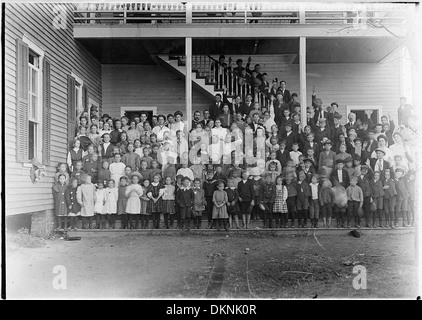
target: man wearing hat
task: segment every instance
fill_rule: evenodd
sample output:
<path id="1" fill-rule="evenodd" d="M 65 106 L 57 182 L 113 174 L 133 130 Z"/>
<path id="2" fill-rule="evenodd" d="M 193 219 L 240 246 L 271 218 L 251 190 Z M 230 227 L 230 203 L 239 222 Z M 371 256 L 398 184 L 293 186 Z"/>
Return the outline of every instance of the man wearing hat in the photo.
<path id="1" fill-rule="evenodd" d="M 383 159 L 386 153 L 385 152 L 382 148 L 377 148 L 376 150 L 375 148 L 376 158 L 374 158 L 370 159 L 370 165 L 374 172 L 378 170 L 381 174 L 381 179 L 384 179 L 384 174 L 385 170 L 390 168 L 390 164 L 386 161 Z"/>

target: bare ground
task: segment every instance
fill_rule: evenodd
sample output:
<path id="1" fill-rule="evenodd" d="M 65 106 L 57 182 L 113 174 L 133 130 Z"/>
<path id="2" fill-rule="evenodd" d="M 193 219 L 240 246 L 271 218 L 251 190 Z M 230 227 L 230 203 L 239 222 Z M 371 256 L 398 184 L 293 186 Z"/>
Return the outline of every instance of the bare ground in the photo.
<path id="1" fill-rule="evenodd" d="M 219 235 L 150 236 L 140 235 L 112 236 L 108 238 L 84 238 L 80 241 L 47 240 L 37 248 L 21 248 L 9 241 L 7 256 L 7 298 L 49 298 L 62 299 L 85 298 L 285 298 L 397 298 L 416 298 L 416 276 L 414 234 L 363 235 L 360 239 L 344 235 L 322 235 L 317 238 L 292 236 L 281 237 L 237 236 L 223 234 Z M 353 286 L 353 265 L 345 266 L 345 262 L 363 265 L 367 271 L 367 289 L 356 290 Z M 53 289 L 53 268 L 57 265 L 65 266 L 67 273 L 67 290 Z"/>

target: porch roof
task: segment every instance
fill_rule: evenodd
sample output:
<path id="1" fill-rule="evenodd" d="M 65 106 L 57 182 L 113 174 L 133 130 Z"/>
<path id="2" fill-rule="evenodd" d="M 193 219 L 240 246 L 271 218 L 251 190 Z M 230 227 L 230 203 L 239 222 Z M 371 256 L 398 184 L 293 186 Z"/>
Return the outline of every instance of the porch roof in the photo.
<path id="1" fill-rule="evenodd" d="M 393 37 L 379 37 L 375 38 L 313 38 L 307 39 L 307 63 L 378 63 L 403 44 L 403 40 Z M 102 64 L 130 64 L 151 65 L 155 62 L 150 55 L 174 54 L 184 55 L 184 39 L 127 39 L 115 38 L 111 39 L 85 38 L 80 40 Z M 207 54 L 214 55 L 224 54 L 235 59 L 237 55 L 249 55 L 253 54 L 266 55 L 297 55 L 299 51 L 299 42 L 298 38 L 258 39 L 247 39 L 220 38 L 216 39 L 193 39 L 193 55 Z M 298 59 L 292 59 L 291 63 L 298 63 Z"/>

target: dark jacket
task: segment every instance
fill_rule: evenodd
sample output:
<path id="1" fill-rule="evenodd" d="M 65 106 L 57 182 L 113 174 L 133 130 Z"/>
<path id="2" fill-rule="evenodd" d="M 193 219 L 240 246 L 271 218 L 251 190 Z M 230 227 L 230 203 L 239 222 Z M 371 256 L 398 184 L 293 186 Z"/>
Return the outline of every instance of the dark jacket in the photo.
<path id="1" fill-rule="evenodd" d="M 77 189 L 78 188 L 72 188 L 70 185 L 65 191 L 65 197 L 66 205 L 68 209 L 68 212 L 74 213 L 78 213 L 81 211 L 81 207 L 77 201 L 77 195 L 76 197 Z"/>
<path id="2" fill-rule="evenodd" d="M 186 190 L 185 190 L 181 188 L 177 190 L 175 198 L 176 203 L 182 208 L 187 207 L 192 207 L 194 203 L 194 200 L 195 196 L 194 191 L 190 188 Z"/>
<path id="3" fill-rule="evenodd" d="M 262 201 L 265 203 L 272 203 L 275 201 L 276 195 L 276 187 L 275 183 L 269 182 L 271 183 L 264 183 L 264 184 L 261 188 L 261 192 L 260 201 Z"/>
<path id="4" fill-rule="evenodd" d="M 380 197 L 384 197 L 384 193 L 382 181 L 380 178 L 376 183 L 374 180 L 371 180 L 370 184 L 371 188 L 371 197 L 375 198 Z"/>
<path id="5" fill-rule="evenodd" d="M 204 189 L 205 195 L 204 195 L 207 199 L 207 197 L 212 198 L 213 196 L 213 194 L 216 189 L 217 180 L 216 179 L 208 180 L 208 179 L 204 181 L 202 187 Z"/>
<path id="6" fill-rule="evenodd" d="M 287 165 L 287 161 L 290 160 L 290 154 L 286 147 L 284 150 L 284 152 L 280 152 L 282 151 L 280 150 L 277 151 L 277 157 L 276 155 L 277 160 L 279 160 L 282 166 L 285 167 Z"/>
<path id="7" fill-rule="evenodd" d="M 337 168 L 334 168 L 331 174 L 330 180 L 333 186 L 339 184 L 345 188 L 347 188 L 350 184 L 349 175 L 347 170 L 343 168 L 342 171 L 342 178 L 343 182 L 341 183 L 339 183 L 338 172 Z"/>
<path id="8" fill-rule="evenodd" d="M 385 189 L 384 190 L 384 198 L 388 198 L 388 199 L 392 198 L 397 195 L 396 186 L 396 182 L 392 179 L 391 178 L 388 180 L 384 180 L 384 186 L 389 186 L 389 188 Z"/>
<path id="9" fill-rule="evenodd" d="M 370 176 L 368 172 L 368 174 L 363 177 L 364 178 L 359 177 L 358 184 L 359 187 L 361 187 L 363 194 L 364 197 L 370 197 L 371 195 L 371 182 L 370 184 L 371 178 Z"/>
<path id="10" fill-rule="evenodd" d="M 248 202 L 253 200 L 255 195 L 253 183 L 250 179 L 248 179 L 245 184 L 242 179 L 238 184 L 238 188 L 239 196 L 242 200 Z"/>
<path id="11" fill-rule="evenodd" d="M 287 133 L 285 131 L 283 135 L 282 133 L 282 137 L 286 142 L 286 149 L 290 151 L 292 150 L 293 143 L 295 143 L 299 141 L 297 134 L 296 134 L 293 132 L 291 132 L 287 137 Z"/>
<path id="12" fill-rule="evenodd" d="M 100 149 L 101 157 L 104 159 L 108 159 L 112 157 L 113 156 L 112 154 L 114 147 L 114 146 L 111 142 L 106 150 L 105 151 L 103 143 L 102 145 L 101 143 L 99 147 Z"/>

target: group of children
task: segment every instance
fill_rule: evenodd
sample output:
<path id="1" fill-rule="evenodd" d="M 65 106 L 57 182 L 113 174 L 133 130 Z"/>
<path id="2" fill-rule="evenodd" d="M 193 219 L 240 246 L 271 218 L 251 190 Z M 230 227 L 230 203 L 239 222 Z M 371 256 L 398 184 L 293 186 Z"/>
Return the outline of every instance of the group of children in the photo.
<path id="1" fill-rule="evenodd" d="M 203 179 L 180 174 L 174 179 L 168 176 L 163 179 L 158 170 L 154 175 L 129 170 L 121 175 L 100 174 L 96 184 L 93 184 L 91 175 L 78 171 L 81 164 L 77 164 L 76 169 L 69 178 L 65 164 L 60 164 L 53 190 L 59 227 L 76 229 L 77 217 L 82 216 L 82 228 L 111 229 L 115 228 L 116 218 L 120 218 L 122 229 L 145 229 L 150 227 L 149 223 L 152 219 L 152 228 L 159 229 L 162 217 L 166 228 L 173 228 L 176 220 L 176 228 L 201 228 L 203 215 L 207 216 L 208 228 L 226 229 L 233 228 L 250 228 L 250 220 L 263 219 L 263 228 L 313 227 L 318 229 L 320 217 L 323 227 L 332 227 L 331 216 L 336 215 L 337 227 L 357 227 L 387 227 L 394 228 L 398 226 L 399 217 L 403 218 L 402 226 L 414 225 L 414 173 L 406 174 L 402 168 L 374 171 L 366 165 L 360 166 L 358 175 L 349 176 L 344 166 L 344 160 L 338 158 L 334 169 L 326 168 L 318 174 L 310 170 L 311 160 L 305 159 L 305 169 L 275 175 L 270 171 L 261 174 L 259 167 L 254 167 L 249 170 L 230 169 L 224 170 L 220 164 L 214 170 L 210 164 Z M 109 166 L 105 165 L 103 171 L 107 171 Z M 364 216 L 365 224 L 361 222 Z"/>

